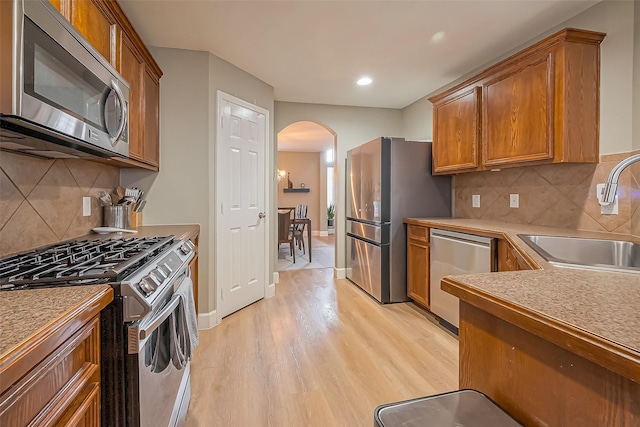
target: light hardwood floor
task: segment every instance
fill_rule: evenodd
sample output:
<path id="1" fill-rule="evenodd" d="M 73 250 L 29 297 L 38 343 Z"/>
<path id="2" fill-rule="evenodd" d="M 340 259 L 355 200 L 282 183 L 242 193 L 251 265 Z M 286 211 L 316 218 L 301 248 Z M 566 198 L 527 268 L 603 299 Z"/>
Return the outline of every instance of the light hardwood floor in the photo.
<path id="1" fill-rule="evenodd" d="M 380 305 L 349 281 L 333 279 L 332 268 L 281 272 L 275 298 L 260 301 L 227 317 L 215 328 L 200 333 L 200 345 L 196 350 L 192 363 L 191 384 L 192 395 L 186 426 L 272 426 L 287 427 L 328 426 L 373 426 L 373 411 L 377 405 L 457 389 L 458 379 L 458 341 L 425 318 L 423 314 L 411 304 Z"/>

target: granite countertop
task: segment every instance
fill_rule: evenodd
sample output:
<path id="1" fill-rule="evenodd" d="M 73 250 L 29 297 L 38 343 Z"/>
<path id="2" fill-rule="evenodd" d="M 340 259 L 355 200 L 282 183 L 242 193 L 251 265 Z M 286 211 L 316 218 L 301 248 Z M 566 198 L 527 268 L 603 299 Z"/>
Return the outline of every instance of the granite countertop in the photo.
<path id="1" fill-rule="evenodd" d="M 475 274 L 452 276 L 442 287 L 452 288 L 458 294 L 471 295 L 512 307 L 534 318 L 579 336 L 584 340 L 615 352 L 640 365 L 640 282 L 640 274 L 604 271 L 554 266 L 547 262 L 516 235 L 521 234 L 537 234 L 638 241 L 638 239 L 628 235 L 560 229 L 504 223 L 496 221 L 465 219 L 434 219 L 406 218 L 405 223 L 487 235 L 504 238 L 510 242 L 531 265 L 532 270 Z"/>
<path id="2" fill-rule="evenodd" d="M 28 290 L 4 291 L 0 293 L 0 368 L 8 356 L 20 346 L 55 327 L 61 324 L 62 319 L 73 315 L 75 311 L 99 297 L 112 288 L 108 285 L 88 285 L 84 286 L 47 288 Z"/>
<path id="3" fill-rule="evenodd" d="M 88 285 L 82 286 L 47 288 L 28 290 L 6 291 L 0 292 L 0 365 L 18 348 L 57 325 L 76 308 L 81 306 L 112 287 L 108 285 Z M 174 235 L 179 240 L 194 239 L 198 236 L 200 229 L 199 225 L 159 225 L 138 227 L 138 233 L 132 234 L 90 234 L 76 238 L 76 240 L 103 238 L 160 236 Z"/>

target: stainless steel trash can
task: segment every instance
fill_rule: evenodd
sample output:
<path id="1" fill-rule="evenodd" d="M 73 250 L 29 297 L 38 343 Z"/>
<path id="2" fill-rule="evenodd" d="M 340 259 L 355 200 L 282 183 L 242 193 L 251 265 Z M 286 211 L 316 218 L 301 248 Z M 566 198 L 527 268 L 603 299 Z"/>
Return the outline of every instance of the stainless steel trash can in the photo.
<path id="1" fill-rule="evenodd" d="M 374 427 L 510 427 L 522 426 L 484 394 L 474 390 L 466 389 L 399 402 L 381 405 L 374 410 Z"/>

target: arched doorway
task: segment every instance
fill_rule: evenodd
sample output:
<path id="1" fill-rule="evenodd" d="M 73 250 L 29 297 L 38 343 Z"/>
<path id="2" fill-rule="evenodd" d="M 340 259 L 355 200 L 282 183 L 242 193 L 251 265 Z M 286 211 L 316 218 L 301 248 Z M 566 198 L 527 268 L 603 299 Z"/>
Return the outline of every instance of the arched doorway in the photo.
<path id="1" fill-rule="evenodd" d="M 290 124 L 277 134 L 277 160 L 276 165 L 279 178 L 277 189 L 277 207 L 282 208 L 296 207 L 298 205 L 305 205 L 307 209 L 308 224 L 311 224 L 311 241 L 307 243 L 309 231 L 303 229 L 302 236 L 304 247 L 296 246 L 296 260 L 295 264 L 288 245 L 279 246 L 277 271 L 311 268 L 333 268 L 335 264 L 335 235 L 333 235 L 335 219 L 329 223 L 331 212 L 335 213 L 337 173 L 334 160 L 336 149 L 336 133 L 324 124 L 308 121 L 300 121 Z"/>

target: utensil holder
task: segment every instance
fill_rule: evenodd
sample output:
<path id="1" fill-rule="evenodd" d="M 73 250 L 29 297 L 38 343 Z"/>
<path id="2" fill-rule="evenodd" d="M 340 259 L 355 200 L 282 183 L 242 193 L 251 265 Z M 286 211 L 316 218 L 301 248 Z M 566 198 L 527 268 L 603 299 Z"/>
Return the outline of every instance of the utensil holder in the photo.
<path id="1" fill-rule="evenodd" d="M 124 229 L 130 229 L 131 205 L 115 205 L 111 206 L 103 206 L 103 226 L 108 227 L 112 227 Z"/>
<path id="2" fill-rule="evenodd" d="M 131 215 L 130 224 L 131 228 L 136 228 L 142 226 L 142 212 L 132 212 Z"/>

